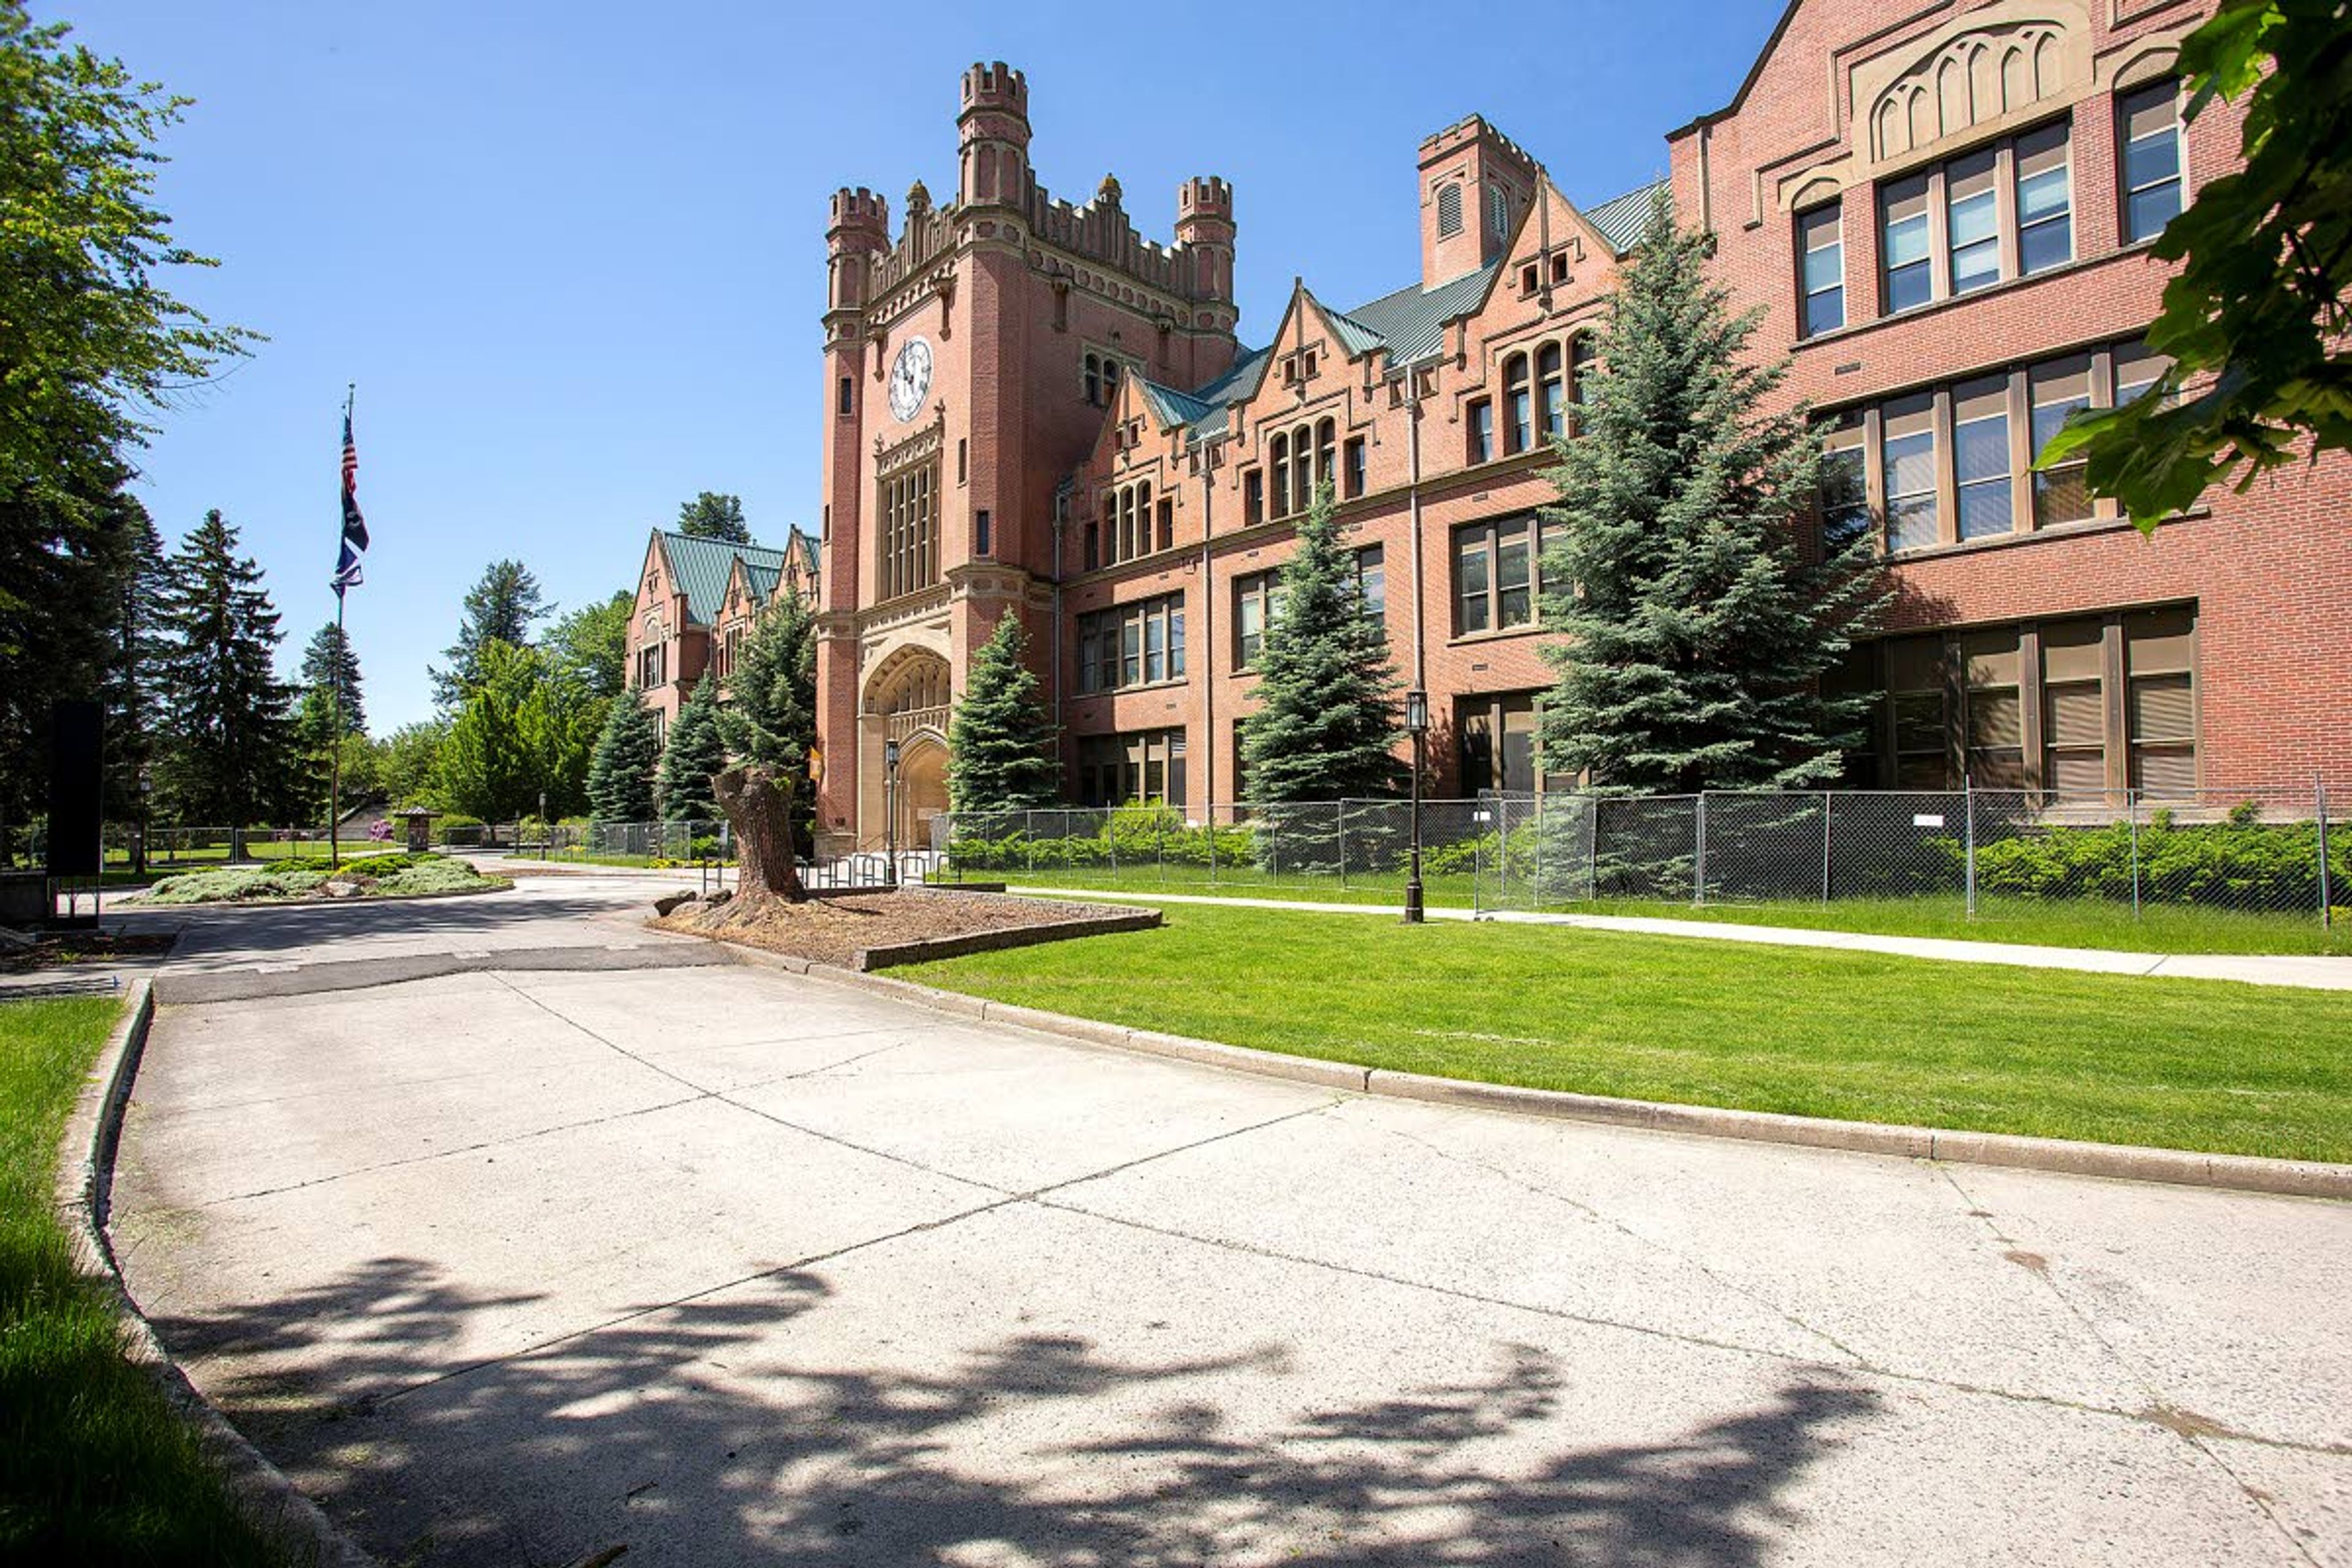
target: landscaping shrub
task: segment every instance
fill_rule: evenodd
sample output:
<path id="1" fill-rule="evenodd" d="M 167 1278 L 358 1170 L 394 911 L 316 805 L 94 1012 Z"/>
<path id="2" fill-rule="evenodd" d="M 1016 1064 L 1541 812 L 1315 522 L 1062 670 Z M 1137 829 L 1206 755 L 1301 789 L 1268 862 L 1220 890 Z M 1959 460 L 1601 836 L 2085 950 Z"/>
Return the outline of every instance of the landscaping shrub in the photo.
<path id="1" fill-rule="evenodd" d="M 2316 908 L 2318 894 L 2318 829 L 2310 822 L 2263 823 L 2253 804 L 2234 807 L 2225 822 L 2182 825 L 2171 810 L 2158 810 L 2137 831 L 2138 893 L 2142 902 L 2255 909 Z M 2133 834 L 2128 822 L 2084 827 L 2050 826 L 1979 846 L 1976 858 L 1978 892 L 2032 899 L 2097 898 L 2128 901 L 2133 896 Z M 2329 858 L 2332 889 L 2352 888 L 2352 831 L 2330 833 Z"/>
<path id="2" fill-rule="evenodd" d="M 460 859 L 437 858 L 411 866 L 377 882 L 374 891 L 377 896 L 393 896 L 448 891 L 488 886 L 493 880 L 480 876 L 470 863 Z"/>

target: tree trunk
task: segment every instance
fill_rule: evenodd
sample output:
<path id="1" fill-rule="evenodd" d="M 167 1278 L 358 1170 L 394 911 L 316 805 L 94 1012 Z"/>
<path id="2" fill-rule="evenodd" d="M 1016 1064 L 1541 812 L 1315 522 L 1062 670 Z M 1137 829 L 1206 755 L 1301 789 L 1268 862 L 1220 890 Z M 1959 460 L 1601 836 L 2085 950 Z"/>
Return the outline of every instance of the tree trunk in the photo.
<path id="1" fill-rule="evenodd" d="M 739 864 L 739 889 L 726 913 L 730 924 L 756 916 L 763 907 L 777 901 L 800 902 L 803 897 L 794 856 L 793 825 L 794 788 L 791 776 L 761 763 L 734 766 L 711 777 L 714 796 L 730 821 L 736 838 Z"/>

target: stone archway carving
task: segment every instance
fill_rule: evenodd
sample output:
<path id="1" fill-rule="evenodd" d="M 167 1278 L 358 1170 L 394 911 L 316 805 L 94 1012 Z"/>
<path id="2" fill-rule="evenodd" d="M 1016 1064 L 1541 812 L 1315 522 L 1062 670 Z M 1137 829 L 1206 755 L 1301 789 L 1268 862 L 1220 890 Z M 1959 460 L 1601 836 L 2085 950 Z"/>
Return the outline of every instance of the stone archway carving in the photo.
<path id="1" fill-rule="evenodd" d="M 945 658 L 927 647 L 912 646 L 898 649 L 877 664 L 866 682 L 863 712 L 886 719 L 887 734 L 903 742 L 919 731 L 930 731 L 944 742 L 952 699 L 950 668 Z"/>

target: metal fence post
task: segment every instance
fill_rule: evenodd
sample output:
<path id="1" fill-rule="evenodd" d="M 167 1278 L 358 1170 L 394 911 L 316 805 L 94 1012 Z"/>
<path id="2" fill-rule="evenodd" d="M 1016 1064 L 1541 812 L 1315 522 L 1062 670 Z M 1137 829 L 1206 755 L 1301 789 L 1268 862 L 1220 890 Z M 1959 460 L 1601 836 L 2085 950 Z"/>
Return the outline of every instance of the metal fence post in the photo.
<path id="1" fill-rule="evenodd" d="M 1599 869 L 1601 810 L 1604 797 L 1595 795 L 1590 800 L 1591 816 L 1588 849 L 1588 901 L 1597 903 L 1600 899 Z"/>
<path id="2" fill-rule="evenodd" d="M 1105 836 L 1108 847 L 1109 865 L 1112 883 L 1117 885 L 1118 871 L 1117 837 L 1119 808 L 1113 807 L 1105 816 Z"/>
<path id="3" fill-rule="evenodd" d="M 1341 889 L 1344 894 L 1349 887 L 1347 826 L 1347 803 L 1343 797 L 1337 805 L 1337 845 Z"/>
<path id="4" fill-rule="evenodd" d="M 1822 901 L 1825 905 L 1831 901 L 1832 878 L 1832 817 L 1833 799 L 1832 792 L 1824 791 L 1822 796 L 1823 818 L 1822 873 Z"/>
<path id="5" fill-rule="evenodd" d="M 2326 794 L 2323 776 L 2315 770 L 2315 816 L 2317 838 L 2319 906 L 2323 931 L 2332 930 L 2332 892 L 2328 849 L 2328 825 Z"/>
<path id="6" fill-rule="evenodd" d="M 1696 842 L 1694 906 L 1704 906 L 1706 899 L 1706 793 L 1703 788 L 1697 795 L 1695 819 L 1695 837 Z"/>
<path id="7" fill-rule="evenodd" d="M 2142 872 L 2139 843 L 2138 791 L 2127 788 L 2126 792 L 2130 837 L 2132 888 L 2132 911 L 2136 922 L 2142 918 Z"/>
<path id="8" fill-rule="evenodd" d="M 1977 912 L 1977 895 L 1974 799 L 1971 777 L 1964 773 L 1965 861 L 1965 902 L 1967 917 L 1973 919 Z"/>
<path id="9" fill-rule="evenodd" d="M 1216 824 L 1216 805 L 1213 801 L 1207 807 L 1209 882 L 1213 889 L 1218 880 Z"/>

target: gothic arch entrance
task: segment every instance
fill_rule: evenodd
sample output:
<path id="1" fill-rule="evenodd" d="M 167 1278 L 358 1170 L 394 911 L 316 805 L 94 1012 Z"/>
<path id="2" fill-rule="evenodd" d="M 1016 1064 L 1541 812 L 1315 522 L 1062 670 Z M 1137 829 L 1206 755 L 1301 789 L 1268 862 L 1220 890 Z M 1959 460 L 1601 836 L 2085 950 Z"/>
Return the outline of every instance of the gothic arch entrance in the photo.
<path id="1" fill-rule="evenodd" d="M 947 809 L 946 771 L 952 675 L 947 659 L 928 647 L 911 646 L 900 648 L 880 662 L 868 680 L 862 723 L 861 843 L 877 849 L 887 839 L 889 816 L 896 815 L 896 839 L 902 849 L 929 848 L 932 818 Z M 894 740 L 900 750 L 894 804 L 887 799 L 886 746 Z"/>

